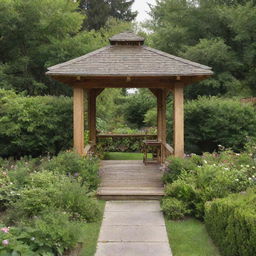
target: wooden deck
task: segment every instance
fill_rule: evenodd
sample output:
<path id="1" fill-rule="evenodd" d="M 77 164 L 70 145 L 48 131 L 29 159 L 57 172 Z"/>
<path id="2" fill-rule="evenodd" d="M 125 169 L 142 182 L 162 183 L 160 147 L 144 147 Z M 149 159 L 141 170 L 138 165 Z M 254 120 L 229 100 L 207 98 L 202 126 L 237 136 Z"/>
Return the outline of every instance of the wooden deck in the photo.
<path id="1" fill-rule="evenodd" d="M 101 182 L 97 194 L 101 198 L 106 200 L 139 199 L 147 199 L 152 200 L 161 198 L 164 194 L 163 184 L 161 180 L 163 174 L 160 170 L 160 164 L 154 164 L 144 165 L 142 161 L 134 160 L 105 160 L 101 162 L 100 172 Z"/>

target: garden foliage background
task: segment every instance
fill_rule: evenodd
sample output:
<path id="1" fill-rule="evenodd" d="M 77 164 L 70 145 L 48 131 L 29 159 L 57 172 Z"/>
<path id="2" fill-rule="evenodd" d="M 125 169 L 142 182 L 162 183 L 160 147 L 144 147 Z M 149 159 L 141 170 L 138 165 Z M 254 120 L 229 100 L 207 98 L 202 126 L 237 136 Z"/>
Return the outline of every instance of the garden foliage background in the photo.
<path id="1" fill-rule="evenodd" d="M 142 25 L 148 30 L 142 30 L 132 21 L 136 15 L 130 8 L 133 1 L 104 1 L 104 5 L 100 0 L 78 2 L 62 0 L 25 1 L 3 0 L 0 4 L 0 29 L 1 33 L 0 64 L 0 85 L 1 89 L 0 110 L 0 120 L 1 156 L 39 155 L 48 152 L 55 154 L 71 145 L 71 128 L 72 114 L 70 110 L 72 102 L 70 88 L 45 76 L 47 67 L 87 53 L 108 44 L 108 38 L 114 34 L 131 29 L 145 37 L 147 45 L 213 67 L 214 76 L 200 83 L 188 86 L 186 90 L 185 126 L 186 130 L 186 151 L 198 153 L 216 150 L 218 143 L 238 151 L 242 150 L 247 136 L 255 137 L 255 113 L 252 107 L 238 102 L 242 98 L 255 96 L 255 46 L 256 36 L 254 20 L 256 21 L 255 2 L 246 0 L 194 1 L 167 0 L 157 1 L 155 6 L 151 6 L 151 19 Z M 142 89 L 133 94 L 128 94 L 125 89 L 109 89 L 104 91 L 97 101 L 97 127 L 99 131 L 128 133 L 132 128 L 134 133 L 156 125 L 156 101 L 151 92 Z M 172 144 L 172 94 L 168 98 L 168 141 Z M 140 150 L 139 147 L 129 147 L 130 142 L 116 144 L 116 149 L 125 148 L 129 151 Z M 50 96 L 65 96 L 60 98 Z M 99 6 L 103 8 L 99 13 Z"/>
<path id="2" fill-rule="evenodd" d="M 44 74 L 48 67 L 88 53 L 108 44 L 108 37 L 125 30 L 132 30 L 145 37 L 147 45 L 212 67 L 215 75 L 211 78 L 185 88 L 185 139 L 187 159 L 170 159 L 165 171 L 166 196 L 161 204 L 167 218 L 178 219 L 188 216 L 204 220 L 209 233 L 223 255 L 237 255 L 250 256 L 256 254 L 255 242 L 256 236 L 255 201 L 256 165 L 255 160 L 256 120 L 255 105 L 241 102 L 241 98 L 256 97 L 256 23 L 256 0 L 198 0 L 194 1 L 174 0 L 157 0 L 155 6 L 151 6 L 151 19 L 139 26 L 133 22 L 136 14 L 130 10 L 134 0 L 83 0 L 79 1 L 65 0 L 1 0 L 0 8 L 0 156 L 10 160 L 0 160 L 0 219 L 2 223 L 0 228 L 0 252 L 7 255 L 62 255 L 68 252 L 80 242 L 85 222 L 95 222 L 100 218 L 101 212 L 98 202 L 93 198 L 98 182 L 98 160 L 91 157 L 84 159 L 72 152 L 60 152 L 69 149 L 72 145 L 72 90 L 67 86 L 52 80 Z M 107 89 L 97 98 L 97 130 L 104 133 L 156 133 L 156 99 L 149 90 L 141 89 L 132 94 L 124 89 Z M 140 143 L 132 141 L 102 142 L 102 149 L 112 151 L 140 151 Z M 168 142 L 172 145 L 172 94 L 168 98 Z M 85 103 L 85 121 L 87 116 Z"/>

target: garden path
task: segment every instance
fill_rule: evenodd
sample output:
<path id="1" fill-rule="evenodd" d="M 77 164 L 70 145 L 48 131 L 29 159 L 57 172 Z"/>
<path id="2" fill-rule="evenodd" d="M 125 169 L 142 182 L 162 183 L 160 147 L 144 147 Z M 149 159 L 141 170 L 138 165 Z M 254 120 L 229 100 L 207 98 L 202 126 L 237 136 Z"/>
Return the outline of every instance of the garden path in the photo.
<path id="1" fill-rule="evenodd" d="M 144 201 L 127 201 L 109 201 L 106 203 L 104 215 L 97 246 L 96 256 L 170 256 L 172 255 L 168 240 L 165 223 L 161 210 L 159 201 L 152 201 L 148 200 Z"/>

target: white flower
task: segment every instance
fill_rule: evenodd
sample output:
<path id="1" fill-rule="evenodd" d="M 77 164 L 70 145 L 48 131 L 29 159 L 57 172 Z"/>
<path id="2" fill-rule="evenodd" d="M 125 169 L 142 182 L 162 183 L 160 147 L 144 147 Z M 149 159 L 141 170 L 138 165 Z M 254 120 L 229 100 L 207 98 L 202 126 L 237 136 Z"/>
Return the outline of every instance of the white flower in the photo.
<path id="1" fill-rule="evenodd" d="M 208 161 L 204 160 L 204 163 L 207 164 L 207 162 Z"/>
<path id="2" fill-rule="evenodd" d="M 235 181 L 239 181 L 239 179 L 235 179 Z"/>
<path id="3" fill-rule="evenodd" d="M 245 166 L 248 168 L 251 166 L 247 165 Z"/>
<path id="4" fill-rule="evenodd" d="M 248 180 L 252 181 L 251 180 L 253 179 L 249 177 Z"/>

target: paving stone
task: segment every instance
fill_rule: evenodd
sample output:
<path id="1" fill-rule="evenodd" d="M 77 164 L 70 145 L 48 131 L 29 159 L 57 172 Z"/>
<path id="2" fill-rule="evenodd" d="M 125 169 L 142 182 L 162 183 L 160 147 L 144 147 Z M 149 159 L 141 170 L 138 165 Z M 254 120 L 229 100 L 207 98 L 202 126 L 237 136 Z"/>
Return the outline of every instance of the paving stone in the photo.
<path id="1" fill-rule="evenodd" d="M 112 201 L 108 202 L 105 208 L 105 212 L 112 211 L 126 211 L 130 212 L 132 208 L 132 211 L 161 211 L 161 209 L 158 201 L 129 201 L 131 202 L 123 201 Z"/>
<path id="2" fill-rule="evenodd" d="M 102 226 L 99 237 L 99 242 L 168 242 L 168 240 L 165 226 L 110 226 L 112 227 L 106 226 Z"/>
<path id="3" fill-rule="evenodd" d="M 160 207 L 159 201 L 149 201 L 108 201 L 106 204 L 103 221 L 100 232 L 95 256 L 170 256 L 172 255 L 167 235 L 164 219 Z"/>
<path id="4" fill-rule="evenodd" d="M 99 243 L 98 245 L 98 249 L 95 256 L 172 256 L 171 251 L 168 243 Z"/>
<path id="5" fill-rule="evenodd" d="M 154 212 L 134 211 L 131 206 L 131 208 L 130 212 L 106 212 L 106 214 L 104 214 L 103 220 L 103 224 L 101 225 L 160 225 L 164 226 L 165 225 L 163 217 L 161 212 Z"/>

